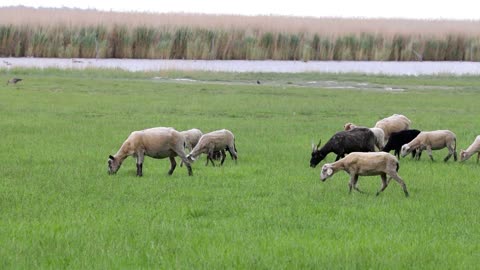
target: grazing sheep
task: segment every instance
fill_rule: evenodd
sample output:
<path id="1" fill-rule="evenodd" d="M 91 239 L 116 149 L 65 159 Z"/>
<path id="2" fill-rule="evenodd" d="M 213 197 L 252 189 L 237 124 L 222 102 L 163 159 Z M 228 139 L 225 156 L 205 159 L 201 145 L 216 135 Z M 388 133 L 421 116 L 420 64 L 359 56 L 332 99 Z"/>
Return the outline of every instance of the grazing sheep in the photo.
<path id="1" fill-rule="evenodd" d="M 207 166 L 209 161 L 215 166 L 213 159 L 214 151 L 221 151 L 225 149 L 230 152 L 233 159 L 237 162 L 237 154 L 235 144 L 235 138 L 232 132 L 226 129 L 222 129 L 208 133 L 202 135 L 198 143 L 191 152 L 187 155 L 187 159 L 192 162 L 196 160 L 197 157 L 203 153 L 207 154 Z M 223 165 L 225 158 L 225 152 L 223 152 L 222 158 L 220 166 Z"/>
<path id="2" fill-rule="evenodd" d="M 381 175 L 382 183 L 380 190 L 376 194 L 377 196 L 388 187 L 389 181 L 393 178 L 402 186 L 405 196 L 409 196 L 406 185 L 397 173 L 399 168 L 399 164 L 397 158 L 389 153 L 382 152 L 368 153 L 354 152 L 341 159 L 331 164 L 325 164 L 322 168 L 320 177 L 322 181 L 324 181 L 340 170 L 343 170 L 350 174 L 349 190 L 351 194 L 352 188 L 360 192 L 361 192 L 357 186 L 359 176 L 368 176 Z M 387 175 L 391 177 L 387 181 Z"/>
<path id="3" fill-rule="evenodd" d="M 376 128 L 381 128 L 384 132 L 385 134 L 384 141 L 388 141 L 388 140 L 390 136 L 393 132 L 400 132 L 398 131 L 409 129 L 411 122 L 408 118 L 403 115 L 397 114 L 392 115 L 392 116 L 379 120 L 375 125 Z"/>
<path id="4" fill-rule="evenodd" d="M 179 132 L 185 137 L 186 149 L 188 149 L 190 151 L 195 147 L 198 142 L 200 138 L 203 134 L 199 129 L 194 128 L 192 129 Z"/>
<path id="5" fill-rule="evenodd" d="M 186 165 L 189 175 L 192 176 L 192 171 L 190 163 L 186 157 L 184 150 L 185 142 L 185 138 L 179 132 L 172 128 L 157 127 L 138 131 L 132 132 L 122 145 L 118 152 L 113 156 L 110 155 L 108 161 L 108 170 L 109 174 L 115 174 L 128 156 L 132 156 L 136 158 L 137 170 L 137 176 L 142 176 L 143 174 L 142 170 L 144 158 L 145 155 L 157 159 L 169 158 L 171 163 L 171 167 L 167 174 L 171 175 L 175 169 L 176 163 L 174 157 L 179 156 Z"/>
<path id="6" fill-rule="evenodd" d="M 185 148 L 189 150 L 187 151 L 190 151 L 195 147 L 198 142 L 200 138 L 203 134 L 199 129 L 194 128 L 189 130 L 179 132 L 185 137 Z M 183 161 L 181 161 L 180 166 L 181 167 L 183 167 Z"/>
<path id="7" fill-rule="evenodd" d="M 367 128 L 356 128 L 349 131 L 342 131 L 338 132 L 332 136 L 328 142 L 320 149 L 321 140 L 316 147 L 313 143 L 312 146 L 312 151 L 310 163 L 310 167 L 315 168 L 329 153 L 333 152 L 337 155 L 336 160 L 338 160 L 343 157 L 347 154 L 353 152 L 374 152 L 375 148 L 375 136 L 371 130 Z"/>
<path id="8" fill-rule="evenodd" d="M 419 130 L 413 129 L 407 129 L 409 130 L 404 130 L 397 132 L 392 133 L 386 145 L 384 146 L 383 151 L 385 152 L 389 152 L 394 149 L 394 155 L 395 155 L 399 158 L 400 158 L 400 154 L 401 148 L 403 145 L 408 143 L 415 139 L 420 132 Z M 416 153 L 416 150 L 412 150 L 412 157 L 414 157 Z"/>
<path id="9" fill-rule="evenodd" d="M 384 137 L 385 137 L 384 131 L 380 128 L 370 128 L 370 130 L 374 133 L 375 137 L 375 145 L 380 152 L 383 148 L 385 143 Z M 353 129 L 359 127 L 352 123 L 346 123 L 344 126 L 344 130 L 348 131 Z"/>
<path id="10" fill-rule="evenodd" d="M 460 159 L 462 162 L 470 158 L 470 157 L 476 153 L 478 153 L 477 158 L 477 164 L 480 158 L 480 135 L 478 136 L 477 136 L 473 143 L 465 150 L 461 150 L 460 153 Z"/>
<path id="11" fill-rule="evenodd" d="M 457 160 L 456 145 L 456 135 L 452 132 L 448 130 L 436 130 L 438 131 L 420 132 L 417 137 L 407 144 L 404 144 L 401 149 L 401 156 L 404 157 L 405 156 L 414 150 L 418 150 L 416 156 L 419 161 L 421 152 L 426 149 L 432 161 L 433 161 L 432 150 L 438 150 L 447 147 L 449 151 L 448 155 L 444 159 L 445 163 L 453 154 L 455 162 Z"/>

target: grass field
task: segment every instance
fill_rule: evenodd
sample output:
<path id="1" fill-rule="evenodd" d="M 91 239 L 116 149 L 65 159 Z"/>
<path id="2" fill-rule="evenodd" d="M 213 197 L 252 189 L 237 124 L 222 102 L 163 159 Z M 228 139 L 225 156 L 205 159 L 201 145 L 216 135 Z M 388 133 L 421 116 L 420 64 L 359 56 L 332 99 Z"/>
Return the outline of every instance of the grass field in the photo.
<path id="1" fill-rule="evenodd" d="M 327 140 L 348 121 L 372 127 L 378 119 L 400 112 L 412 119 L 412 127 L 423 130 L 450 129 L 458 135 L 458 150 L 467 147 L 480 132 L 479 114 L 480 82 L 479 77 L 390 77 L 361 75 L 190 73 L 167 72 L 157 73 L 129 73 L 117 71 L 101 71 L 17 70 L 0 70 L 0 78 L 5 81 L 15 75 L 25 79 L 19 85 L 0 86 L 0 127 L 2 138 L 0 145 L 0 268 L 39 269 L 109 269 L 141 268 L 176 269 L 336 269 L 475 269 L 480 263 L 479 177 L 480 167 L 473 158 L 464 163 L 441 161 L 448 151 L 434 151 L 435 162 L 431 162 L 425 154 L 419 162 L 406 158 L 401 160 L 399 173 L 405 181 L 411 196 L 407 199 L 395 181 L 378 198 L 374 194 L 380 186 L 380 177 L 360 177 L 359 186 L 368 194 L 348 193 L 348 174 L 340 173 L 323 183 L 319 179 L 320 168 L 309 169 L 311 141 Z M 115 176 L 107 175 L 107 156 L 114 154 L 131 131 L 155 126 L 171 126 L 181 130 L 197 127 L 206 132 L 227 127 L 235 133 L 239 157 L 237 166 L 228 157 L 223 167 L 204 167 L 205 157 L 193 164 L 193 177 L 188 177 L 186 168 L 178 167 L 172 176 L 167 176 L 169 160 L 145 159 L 143 178 L 136 177 L 134 159 L 128 158 Z M 340 83 L 345 89 L 305 86 L 310 81 Z M 348 85 L 361 85 L 368 90 L 349 89 Z M 173 78 L 190 78 L 197 82 L 177 81 Z M 405 89 L 385 92 L 385 88 Z M 329 155 L 326 161 L 333 161 L 335 156 Z"/>

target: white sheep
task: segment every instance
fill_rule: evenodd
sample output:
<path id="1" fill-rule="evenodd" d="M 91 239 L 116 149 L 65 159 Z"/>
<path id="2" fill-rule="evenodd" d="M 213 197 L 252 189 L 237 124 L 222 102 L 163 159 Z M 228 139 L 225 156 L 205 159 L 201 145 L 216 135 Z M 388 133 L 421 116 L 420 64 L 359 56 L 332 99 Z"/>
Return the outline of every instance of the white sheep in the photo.
<path id="1" fill-rule="evenodd" d="M 393 132 L 398 132 L 404 130 L 409 129 L 411 122 L 408 118 L 403 115 L 399 114 L 395 114 L 393 115 L 383 119 L 379 120 L 375 125 L 376 128 L 380 128 L 384 131 L 385 135 L 384 137 L 384 141 L 387 142 L 390 136 Z"/>
<path id="2" fill-rule="evenodd" d="M 194 128 L 192 129 L 180 132 L 185 138 L 185 140 L 186 146 L 184 147 L 190 151 L 195 147 L 198 142 L 200 138 L 203 134 L 199 129 Z"/>
<path id="3" fill-rule="evenodd" d="M 410 153 L 414 150 L 417 150 L 416 156 L 416 160 L 420 159 L 421 152 L 424 150 L 427 150 L 428 154 L 433 162 L 432 150 L 439 150 L 447 147 L 449 152 L 444 161 L 448 161 L 453 154 L 455 162 L 457 160 L 456 145 L 456 135 L 452 132 L 448 130 L 437 130 L 435 131 L 423 131 L 418 134 L 417 137 L 407 144 L 404 144 L 401 149 L 401 156 L 404 157 Z"/>
<path id="4" fill-rule="evenodd" d="M 349 191 L 351 192 L 353 187 L 356 191 L 362 192 L 357 186 L 359 176 L 369 176 L 380 175 L 382 182 L 380 189 L 376 194 L 377 196 L 388 187 L 389 181 L 393 178 L 402 186 L 405 196 L 409 196 L 405 182 L 398 176 L 399 163 L 396 157 L 388 153 L 382 152 L 354 152 L 349 154 L 345 157 L 333 163 L 325 164 L 322 168 L 320 176 L 321 180 L 324 181 L 340 170 L 343 170 L 350 174 Z M 390 177 L 387 181 L 387 174 Z"/>
<path id="5" fill-rule="evenodd" d="M 108 170 L 109 174 L 115 174 L 128 156 L 132 156 L 136 158 L 137 172 L 137 176 L 142 176 L 143 174 L 142 170 L 144 158 L 145 155 L 157 159 L 169 158 L 171 163 L 171 167 L 167 174 L 171 175 L 175 169 L 176 165 L 176 162 L 174 157 L 179 156 L 186 165 L 189 175 L 192 175 L 192 171 L 190 163 L 186 157 L 184 150 L 185 138 L 179 132 L 172 128 L 158 127 L 139 131 L 135 131 L 131 133 L 114 156 L 110 155 L 108 161 Z"/>
<path id="6" fill-rule="evenodd" d="M 476 153 L 478 153 L 477 158 L 477 164 L 480 158 L 480 135 L 478 136 L 477 136 L 473 143 L 465 150 L 461 150 L 460 153 L 460 159 L 462 162 L 470 158 L 470 157 Z"/>
<path id="7" fill-rule="evenodd" d="M 385 145 L 385 139 L 384 141 L 385 134 L 382 128 L 368 128 L 374 133 L 375 137 L 375 146 L 379 149 L 377 150 L 381 151 Z M 346 123 L 344 126 L 344 130 L 347 131 L 358 127 L 360 127 L 352 123 Z"/>
<path id="8" fill-rule="evenodd" d="M 206 165 L 208 165 L 208 161 L 212 162 L 213 166 L 215 166 L 213 161 L 214 151 L 220 151 L 225 150 L 229 151 L 236 163 L 237 160 L 237 154 L 235 144 L 235 138 L 232 132 L 223 128 L 222 130 L 219 130 L 204 134 L 200 139 L 198 143 L 191 152 L 187 155 L 187 159 L 192 162 L 196 160 L 197 157 L 203 153 L 207 153 L 207 161 Z M 223 152 L 222 157 L 221 164 L 222 166 L 225 159 L 225 153 Z"/>
<path id="9" fill-rule="evenodd" d="M 198 129 L 195 128 L 184 131 L 179 132 L 185 137 L 185 149 L 188 149 L 189 152 L 195 147 L 198 142 L 200 138 L 203 134 L 199 129 Z M 184 166 L 183 165 L 183 160 L 180 164 L 180 167 Z"/>

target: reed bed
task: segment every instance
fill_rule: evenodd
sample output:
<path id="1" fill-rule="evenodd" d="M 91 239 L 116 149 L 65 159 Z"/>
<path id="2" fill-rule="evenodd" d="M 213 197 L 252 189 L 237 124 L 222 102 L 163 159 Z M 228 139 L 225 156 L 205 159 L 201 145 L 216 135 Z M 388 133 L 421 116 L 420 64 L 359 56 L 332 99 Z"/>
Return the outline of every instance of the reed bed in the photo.
<path id="1" fill-rule="evenodd" d="M 38 9 L 22 7 L 0 8 L 0 56 L 21 57 L 100 58 L 188 59 L 260 60 L 264 59 L 283 60 L 321 60 L 410 61 L 424 60 L 433 61 L 480 61 L 480 21 L 427 20 L 377 19 L 356 19 L 296 17 L 186 14 L 130 13 L 72 9 Z"/>

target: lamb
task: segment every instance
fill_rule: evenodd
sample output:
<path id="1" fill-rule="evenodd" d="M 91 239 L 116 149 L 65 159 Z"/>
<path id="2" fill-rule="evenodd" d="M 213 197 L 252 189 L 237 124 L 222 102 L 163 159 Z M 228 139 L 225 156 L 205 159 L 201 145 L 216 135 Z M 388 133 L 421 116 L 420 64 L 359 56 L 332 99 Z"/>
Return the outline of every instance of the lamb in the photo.
<path id="1" fill-rule="evenodd" d="M 468 150 L 461 150 L 460 153 L 460 158 L 461 162 L 462 162 L 470 158 L 470 157 L 476 153 L 478 153 L 477 158 L 477 164 L 480 158 L 480 135 L 478 136 L 477 136 L 473 143 L 466 149 Z"/>
<path id="2" fill-rule="evenodd" d="M 225 129 L 215 131 L 202 135 L 197 145 L 193 149 L 187 156 L 187 159 L 192 162 L 196 160 L 197 157 L 203 153 L 207 154 L 207 166 L 209 161 L 215 166 L 213 159 L 214 151 L 220 151 L 225 150 L 229 151 L 233 159 L 237 162 L 237 158 L 238 156 L 236 151 L 235 140 L 234 134 L 230 131 Z M 223 165 L 225 158 L 225 152 L 223 152 L 220 166 Z"/>
<path id="3" fill-rule="evenodd" d="M 388 140 L 390 136 L 393 132 L 400 132 L 398 131 L 409 129 L 411 122 L 408 118 L 403 115 L 399 114 L 395 114 L 391 116 L 380 120 L 375 124 L 376 129 L 377 128 L 381 128 L 384 132 L 385 134 L 384 141 L 388 141 Z"/>
<path id="4" fill-rule="evenodd" d="M 385 152 L 389 152 L 394 149 L 394 155 L 396 155 L 400 159 L 400 155 L 401 147 L 416 138 L 420 131 L 415 129 L 407 129 L 409 130 L 404 130 L 397 132 L 392 133 L 386 145 L 384 146 L 383 151 Z M 416 153 L 416 150 L 412 150 L 412 157 L 414 157 Z"/>
<path id="5" fill-rule="evenodd" d="M 108 161 L 108 170 L 109 174 L 115 174 L 119 169 L 125 159 L 129 156 L 136 158 L 137 171 L 136 176 L 142 176 L 143 163 L 145 155 L 157 159 L 169 158 L 171 163 L 171 167 L 167 174 L 171 175 L 175 169 L 176 165 L 176 162 L 174 157 L 179 156 L 186 165 L 189 176 L 193 175 L 191 166 L 184 152 L 185 138 L 179 132 L 172 128 L 158 127 L 139 131 L 135 131 L 131 133 L 114 156 L 110 155 Z"/>
<path id="6" fill-rule="evenodd" d="M 414 150 L 418 150 L 416 156 L 419 161 L 421 152 L 426 149 L 432 161 L 433 161 L 432 150 L 438 150 L 447 147 L 449 151 L 448 155 L 447 155 L 444 160 L 446 163 L 453 154 L 455 162 L 457 160 L 456 145 L 456 135 L 452 132 L 448 130 L 438 130 L 434 131 L 424 131 L 419 133 L 417 137 L 407 144 L 404 144 L 401 149 L 401 156 L 404 157 L 405 156 Z"/>
<path id="7" fill-rule="evenodd" d="M 370 128 L 370 130 L 374 133 L 375 137 L 375 145 L 378 149 L 380 151 L 382 150 L 385 144 L 385 140 L 384 139 L 385 135 L 383 130 L 380 128 Z M 346 123 L 344 126 L 344 130 L 348 131 L 349 130 L 359 127 L 352 123 Z"/>
<path id="8" fill-rule="evenodd" d="M 405 195 L 407 198 L 409 195 L 406 185 L 402 178 L 398 175 L 399 163 L 396 157 L 388 153 L 382 152 L 368 153 L 354 152 L 349 154 L 345 157 L 331 164 L 325 164 L 322 168 L 320 176 L 321 180 L 324 181 L 340 170 L 343 170 L 350 174 L 349 191 L 351 194 L 352 188 L 359 192 L 363 192 L 357 186 L 359 176 L 367 176 L 380 175 L 382 182 L 380 189 L 376 194 L 377 196 L 386 189 L 391 179 L 395 179 L 402 187 Z M 387 175 L 391 177 L 387 181 Z"/>
<path id="9" fill-rule="evenodd" d="M 349 131 L 342 131 L 338 132 L 332 136 L 328 142 L 320 149 L 321 140 L 317 146 L 312 143 L 312 151 L 310 163 L 310 167 L 315 168 L 329 153 L 334 152 L 337 156 L 336 161 L 343 157 L 347 154 L 353 152 L 374 152 L 375 144 L 375 136 L 371 130 L 367 128 L 356 128 Z"/>

